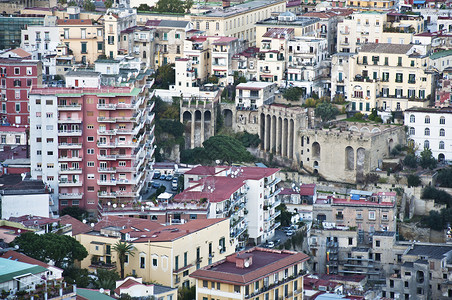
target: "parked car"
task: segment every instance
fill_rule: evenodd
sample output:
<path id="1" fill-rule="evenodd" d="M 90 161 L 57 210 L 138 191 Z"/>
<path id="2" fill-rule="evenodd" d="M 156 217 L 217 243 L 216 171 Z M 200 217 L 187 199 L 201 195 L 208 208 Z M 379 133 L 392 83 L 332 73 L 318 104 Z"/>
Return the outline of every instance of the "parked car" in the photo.
<path id="1" fill-rule="evenodd" d="M 154 173 L 153 178 L 154 179 L 159 179 L 161 175 L 162 174 L 158 171 Z"/>
<path id="2" fill-rule="evenodd" d="M 173 176 L 171 175 L 167 175 L 166 178 L 167 181 L 172 181 L 173 180 Z"/>
<path id="3" fill-rule="evenodd" d="M 157 182 L 153 182 L 152 184 L 152 188 L 158 189 L 161 185 L 161 184 Z"/>
<path id="4" fill-rule="evenodd" d="M 294 231 L 290 230 L 286 232 L 286 236 L 292 236 L 294 233 Z"/>
<path id="5" fill-rule="evenodd" d="M 166 179 L 166 175 L 162 174 L 159 179 L 161 180 L 165 180 Z"/>
<path id="6" fill-rule="evenodd" d="M 276 239 L 275 241 L 274 239 L 274 243 L 275 247 L 277 245 L 282 241 L 280 239 Z"/>
<path id="7" fill-rule="evenodd" d="M 286 233 L 291 230 L 291 227 L 289 226 L 287 227 L 282 227 L 281 230 Z"/>
<path id="8" fill-rule="evenodd" d="M 275 245 L 273 241 L 268 241 L 267 243 L 267 247 L 270 248 L 274 248 Z"/>

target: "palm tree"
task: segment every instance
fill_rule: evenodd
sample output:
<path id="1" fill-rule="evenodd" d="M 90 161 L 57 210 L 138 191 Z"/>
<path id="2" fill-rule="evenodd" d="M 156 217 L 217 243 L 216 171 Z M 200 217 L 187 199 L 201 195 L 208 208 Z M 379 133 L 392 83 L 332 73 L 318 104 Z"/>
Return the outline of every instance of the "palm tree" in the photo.
<path id="1" fill-rule="evenodd" d="M 125 260 L 127 255 L 134 256 L 135 247 L 133 245 L 126 242 L 122 242 L 118 241 L 113 247 L 112 249 L 116 252 L 117 252 L 120 264 L 120 269 L 121 279 L 124 279 L 124 266 Z"/>

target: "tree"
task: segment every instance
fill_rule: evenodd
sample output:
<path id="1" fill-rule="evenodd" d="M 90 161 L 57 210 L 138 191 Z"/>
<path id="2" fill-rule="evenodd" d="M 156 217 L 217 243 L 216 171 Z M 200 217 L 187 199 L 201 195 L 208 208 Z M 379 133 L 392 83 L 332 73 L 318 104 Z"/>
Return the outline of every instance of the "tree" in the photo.
<path id="1" fill-rule="evenodd" d="M 156 88 L 165 89 L 169 89 L 169 86 L 174 84 L 175 82 L 175 75 L 174 64 L 168 64 L 158 68 L 155 75 L 155 83 L 154 87 Z"/>
<path id="2" fill-rule="evenodd" d="M 212 76 L 209 76 L 207 82 L 208 80 L 208 83 L 214 84 L 218 84 L 219 80 L 220 79 L 216 76 L 214 75 L 210 75 Z"/>
<path id="3" fill-rule="evenodd" d="M 77 287 L 83 288 L 87 288 L 90 284 L 90 277 L 89 273 L 87 269 L 80 269 L 73 266 L 69 266 L 68 268 L 64 269 L 63 275 L 66 282 L 77 285 Z"/>
<path id="4" fill-rule="evenodd" d="M 178 293 L 178 299 L 181 300 L 192 300 L 196 298 L 196 286 L 193 286 L 189 288 L 187 287 L 183 287 L 179 288 Z"/>
<path id="5" fill-rule="evenodd" d="M 281 226 L 287 226 L 291 225 L 292 222 L 291 219 L 293 215 L 294 214 L 287 210 L 287 208 L 285 204 L 281 204 L 275 208 L 282 213 L 275 219 L 281 223 Z"/>
<path id="6" fill-rule="evenodd" d="M 411 174 L 407 176 L 408 187 L 416 187 L 420 185 L 421 181 L 419 176 L 417 175 Z"/>
<path id="7" fill-rule="evenodd" d="M 143 4 L 141 4 L 137 7 L 137 11 L 151 11 L 151 7 L 147 4 L 141 3 Z"/>
<path id="8" fill-rule="evenodd" d="M 284 98 L 289 101 L 299 101 L 302 93 L 301 90 L 301 88 L 297 87 L 293 87 L 286 89 L 283 95 Z"/>
<path id="9" fill-rule="evenodd" d="M 83 4 L 83 6 L 84 10 L 89 11 L 95 11 L 96 9 L 94 2 L 93 2 L 90 0 L 85 0 Z"/>
<path id="10" fill-rule="evenodd" d="M 156 4 L 154 10 L 155 11 L 159 12 L 174 13 L 184 13 L 186 9 L 186 7 L 184 3 L 180 0 L 159 0 Z"/>
<path id="11" fill-rule="evenodd" d="M 241 141 L 244 147 L 251 147 L 255 148 L 258 147 L 261 141 L 258 134 L 251 134 L 246 131 L 237 134 L 236 137 L 238 139 Z"/>
<path id="12" fill-rule="evenodd" d="M 418 164 L 418 158 L 413 154 L 408 154 L 403 161 L 403 164 L 409 168 L 417 168 Z"/>
<path id="13" fill-rule="evenodd" d="M 307 107 L 316 107 L 317 103 L 317 101 L 313 98 L 307 98 L 304 104 Z"/>
<path id="14" fill-rule="evenodd" d="M 452 187 L 452 169 L 450 166 L 449 168 L 441 169 L 438 173 L 437 178 L 437 182 L 443 187 Z"/>
<path id="15" fill-rule="evenodd" d="M 61 211 L 61 215 L 69 215 L 74 218 L 78 219 L 79 221 L 83 221 L 88 215 L 87 211 L 76 206 L 70 206 L 63 208 Z"/>
<path id="16" fill-rule="evenodd" d="M 53 261 L 56 266 L 61 268 L 64 266 L 69 266 L 73 264 L 75 260 L 83 260 L 88 254 L 85 248 L 76 240 L 70 236 L 47 233 L 43 235 L 38 235 L 31 232 L 27 232 L 22 234 L 14 240 L 14 244 L 19 246 L 19 251 L 33 258 L 46 262 Z"/>
<path id="17" fill-rule="evenodd" d="M 78 6 L 77 2 L 73 0 L 72 0 L 68 3 L 68 7 L 74 6 Z"/>
<path id="18" fill-rule="evenodd" d="M 182 163 L 191 164 L 208 164 L 210 161 L 206 159 L 204 148 L 200 147 L 196 147 L 192 149 L 185 149 L 180 152 L 180 160 Z"/>
<path id="19" fill-rule="evenodd" d="M 222 135 L 217 135 L 211 137 L 207 140 L 203 142 L 205 154 L 209 159 L 213 161 L 220 160 L 222 164 L 226 162 L 230 165 L 234 162 L 245 162 L 251 160 L 251 155 L 241 143 L 241 142 L 234 138 L 228 136 Z"/>
<path id="20" fill-rule="evenodd" d="M 105 0 L 104 2 L 104 6 L 108 9 L 112 7 L 113 3 L 113 1 L 111 0 Z"/>
<path id="21" fill-rule="evenodd" d="M 101 289 L 99 288 L 107 289 L 111 291 L 113 291 L 116 287 L 116 281 L 120 279 L 120 277 L 116 271 L 114 270 L 111 271 L 109 270 L 99 268 L 96 272 L 97 278 L 93 280 L 92 281 L 92 282 L 96 289 Z"/>
<path id="22" fill-rule="evenodd" d="M 428 186 L 423 189 L 421 197 L 423 199 L 432 199 L 437 203 L 442 204 L 446 204 L 448 208 L 449 207 L 452 207 L 452 196 L 448 193 L 445 191 L 437 189 L 431 186 Z"/>
<path id="23" fill-rule="evenodd" d="M 112 249 L 117 253 L 120 263 L 120 269 L 121 279 L 124 279 L 124 266 L 126 258 L 126 256 L 134 256 L 135 247 L 131 244 L 124 242 L 120 242 L 118 241 L 113 247 Z"/>
<path id="24" fill-rule="evenodd" d="M 193 5 L 194 1 L 192 0 L 185 0 L 184 3 L 184 8 L 186 13 L 189 13 L 191 8 Z"/>
<path id="25" fill-rule="evenodd" d="M 322 123 L 325 123 L 331 120 L 335 119 L 339 112 L 337 108 L 332 104 L 328 102 L 325 102 L 318 104 L 316 108 L 315 109 L 315 115 L 316 117 L 320 117 L 322 121 Z"/>
<path id="26" fill-rule="evenodd" d="M 369 173 L 365 175 L 364 182 L 367 184 L 373 184 L 378 182 L 380 178 L 381 177 L 377 174 L 373 173 Z"/>
<path id="27" fill-rule="evenodd" d="M 420 154 L 420 156 L 419 163 L 422 168 L 425 169 L 429 168 L 432 169 L 436 168 L 437 163 L 436 159 L 432 156 L 432 152 L 429 148 L 425 148 Z"/>

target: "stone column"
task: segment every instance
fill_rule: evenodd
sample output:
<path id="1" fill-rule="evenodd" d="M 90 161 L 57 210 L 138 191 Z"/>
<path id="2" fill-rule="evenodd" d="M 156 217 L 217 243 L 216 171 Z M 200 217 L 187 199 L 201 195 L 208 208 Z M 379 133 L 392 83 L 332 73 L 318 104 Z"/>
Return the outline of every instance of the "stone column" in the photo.
<path id="1" fill-rule="evenodd" d="M 204 118 L 205 116 L 205 111 L 203 112 L 201 112 L 201 128 L 200 130 L 201 132 L 200 140 L 201 146 L 203 142 L 205 137 L 205 122 L 204 124 L 205 120 Z"/>
<path id="2" fill-rule="evenodd" d="M 291 160 L 293 157 L 293 148 L 294 130 L 294 123 L 292 119 L 289 122 L 288 139 L 288 156 Z"/>
<path id="3" fill-rule="evenodd" d="M 191 148 L 194 148 L 195 146 L 195 111 L 194 111 L 191 116 L 192 116 L 191 129 L 190 135 L 191 137 L 191 141 L 190 139 L 191 144 Z"/>
<path id="4" fill-rule="evenodd" d="M 287 157 L 287 148 L 288 130 L 288 123 L 287 119 L 283 119 L 282 122 L 282 143 L 282 147 L 281 156 L 283 157 Z"/>
<path id="5" fill-rule="evenodd" d="M 282 131 L 282 122 L 281 117 L 279 117 L 277 118 L 276 129 L 276 153 L 277 155 L 281 155 L 281 151 Z"/>

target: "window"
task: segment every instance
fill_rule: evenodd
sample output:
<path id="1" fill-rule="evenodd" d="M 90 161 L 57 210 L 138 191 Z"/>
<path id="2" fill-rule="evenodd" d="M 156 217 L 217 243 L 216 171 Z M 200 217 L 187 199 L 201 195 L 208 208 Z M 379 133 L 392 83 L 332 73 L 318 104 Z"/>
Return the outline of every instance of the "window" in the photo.
<path id="1" fill-rule="evenodd" d="M 204 280 L 203 281 L 203 286 L 204 288 L 208 288 L 208 281 Z"/>
<path id="2" fill-rule="evenodd" d="M 409 74 L 408 84 L 409 83 L 415 83 L 415 74 Z"/>
<path id="3" fill-rule="evenodd" d="M 47 138 L 46 141 L 48 143 L 53 143 L 54 139 L 52 138 Z"/>
<path id="4" fill-rule="evenodd" d="M 209 22 L 206 22 L 205 29 L 208 30 L 209 28 Z"/>
<path id="5" fill-rule="evenodd" d="M 53 113 L 46 113 L 46 118 L 53 118 Z"/>
<path id="6" fill-rule="evenodd" d="M 47 155 L 52 156 L 53 155 L 53 151 L 47 151 Z"/>
<path id="7" fill-rule="evenodd" d="M 415 135 L 415 128 L 414 127 L 410 127 L 409 132 L 410 135 Z"/>
<path id="8" fill-rule="evenodd" d="M 87 148 L 87 154 L 92 154 L 90 155 L 94 154 L 94 149 L 93 148 L 89 148 L 88 150 Z"/>
<path id="9" fill-rule="evenodd" d="M 430 129 L 429 128 L 425 128 L 424 133 L 425 136 L 429 136 L 430 134 Z"/>
<path id="10" fill-rule="evenodd" d="M 88 186 L 87 189 L 88 192 L 94 192 L 95 190 L 94 186 Z"/>
<path id="11" fill-rule="evenodd" d="M 388 63 L 388 57 L 385 57 L 385 62 L 384 63 L 387 67 Z"/>
<path id="12" fill-rule="evenodd" d="M 353 238 L 348 238 L 348 245 L 353 245 Z"/>
<path id="13" fill-rule="evenodd" d="M 440 117 L 440 122 L 439 123 L 443 125 L 445 124 L 445 118 L 444 117 Z"/>
<path id="14" fill-rule="evenodd" d="M 157 258 L 153 258 L 152 263 L 154 267 L 157 267 L 158 265 L 158 259 Z"/>
<path id="15" fill-rule="evenodd" d="M 18 114 L 20 111 L 20 103 L 15 103 L 15 110 Z"/>
<path id="16" fill-rule="evenodd" d="M 441 128 L 439 132 L 440 137 L 441 136 L 445 136 L 445 129 Z"/>
<path id="17" fill-rule="evenodd" d="M 216 30 L 220 30 L 220 27 L 219 29 L 220 25 L 219 22 L 216 22 Z"/>
<path id="18" fill-rule="evenodd" d="M 184 252 L 184 267 L 186 267 L 188 263 L 188 252 Z"/>
<path id="19" fill-rule="evenodd" d="M 88 142 L 94 142 L 94 137 L 92 136 L 88 136 L 87 139 Z"/>
<path id="20" fill-rule="evenodd" d="M 369 211 L 369 220 L 375 220 L 375 211 Z"/>
<path id="21" fill-rule="evenodd" d="M 396 65 L 401 66 L 402 66 L 402 57 L 398 57 L 398 64 Z"/>
<path id="22" fill-rule="evenodd" d="M 430 149 L 429 145 L 429 141 L 427 140 L 425 140 L 424 143 L 424 148 L 426 149 Z"/>
<path id="23" fill-rule="evenodd" d="M 381 261 L 381 253 L 375 253 L 375 260 L 377 261 Z"/>
<path id="24" fill-rule="evenodd" d="M 94 167 L 94 161 L 88 161 L 87 164 L 88 167 Z"/>
<path id="25" fill-rule="evenodd" d="M 368 64 L 367 57 L 368 56 L 363 56 L 363 64 L 366 65 Z"/>
<path id="26" fill-rule="evenodd" d="M 403 82 L 403 74 L 401 73 L 396 73 L 396 82 L 400 83 Z"/>
<path id="27" fill-rule="evenodd" d="M 87 179 L 95 179 L 95 175 L 93 174 L 87 174 Z"/>
<path id="28" fill-rule="evenodd" d="M 37 137 L 36 140 L 36 142 L 40 143 L 41 141 L 42 143 L 42 138 L 41 137 Z"/>
<path id="29" fill-rule="evenodd" d="M 140 268 L 143 269 L 145 268 L 145 257 L 140 257 Z"/>
<path id="30" fill-rule="evenodd" d="M 16 67 L 15 69 L 14 67 L 14 74 L 16 75 L 20 75 L 20 68 Z"/>
<path id="31" fill-rule="evenodd" d="M 47 166 L 47 168 L 52 169 L 54 168 L 54 164 L 52 163 L 48 163 Z"/>
<path id="32" fill-rule="evenodd" d="M 376 247 L 380 247 L 380 240 L 376 240 Z"/>
<path id="33" fill-rule="evenodd" d="M 37 155 L 42 155 L 42 151 L 41 150 L 37 150 Z M 3 135 L 2 138 L 2 143 L 7 143 L 5 142 L 7 141 L 3 142 Z"/>
<path id="34" fill-rule="evenodd" d="M 28 87 L 32 85 L 32 79 L 27 79 L 27 85 Z"/>
<path id="35" fill-rule="evenodd" d="M 445 149 L 445 145 L 444 141 L 440 141 L 439 144 L 439 149 Z"/>
<path id="36" fill-rule="evenodd" d="M 425 124 L 429 124 L 430 122 L 430 117 L 429 116 L 425 116 Z"/>

